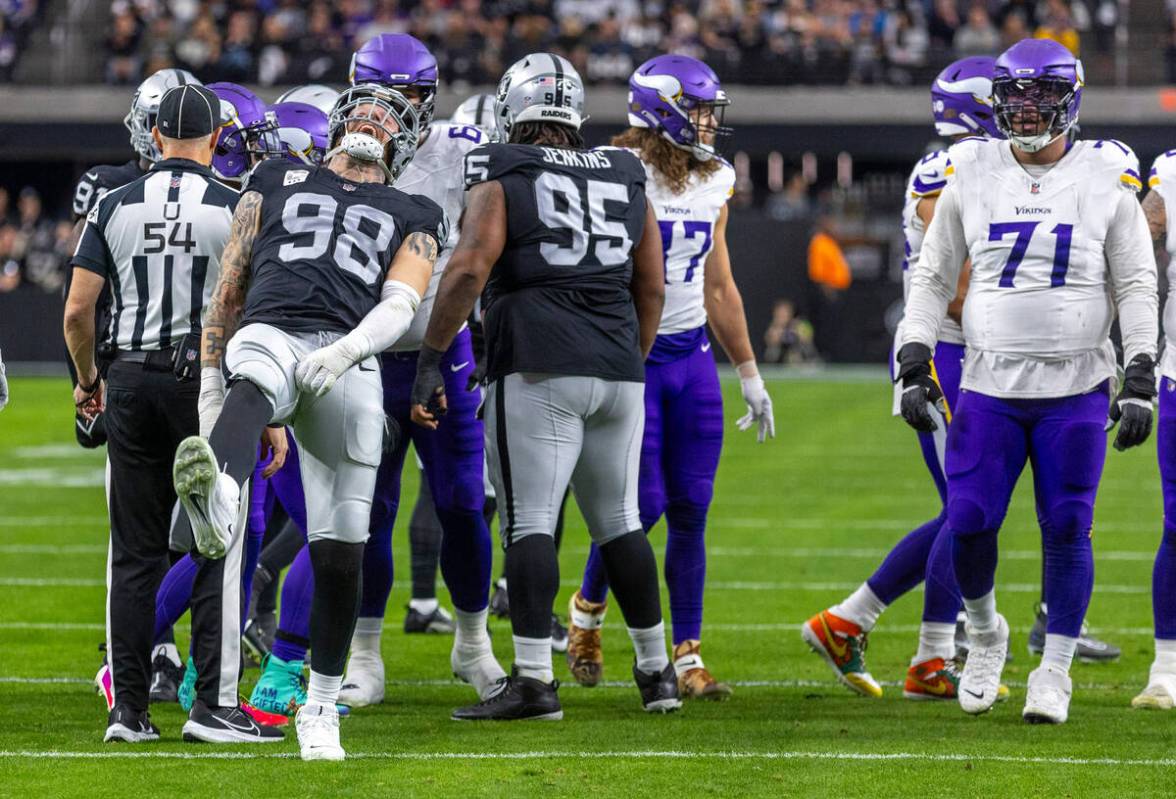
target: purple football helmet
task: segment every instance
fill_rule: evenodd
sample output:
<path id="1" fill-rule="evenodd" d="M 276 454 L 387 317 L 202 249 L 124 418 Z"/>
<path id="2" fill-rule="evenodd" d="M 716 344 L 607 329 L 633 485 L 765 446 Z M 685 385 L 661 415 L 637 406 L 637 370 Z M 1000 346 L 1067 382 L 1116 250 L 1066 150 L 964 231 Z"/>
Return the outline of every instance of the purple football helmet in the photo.
<path id="1" fill-rule="evenodd" d="M 410 34 L 381 34 L 364 43 L 353 55 L 350 71 L 350 82 L 352 86 L 363 84 L 376 84 L 392 88 L 410 97 L 414 95 L 422 137 L 433 117 L 438 78 L 437 61 L 424 44 Z"/>
<path id="2" fill-rule="evenodd" d="M 956 61 L 947 67 L 938 75 L 931 88 L 932 109 L 937 133 L 942 136 L 950 137 L 964 135 L 972 135 L 1005 138 L 996 124 L 992 106 L 992 81 L 995 59 L 987 56 L 973 56 Z"/>
<path id="3" fill-rule="evenodd" d="M 276 134 L 281 144 L 282 156 L 294 162 L 313 166 L 321 164 L 328 147 L 328 116 L 318 108 L 307 103 L 289 101 L 276 103 L 269 108 L 277 122 Z"/>
<path id="4" fill-rule="evenodd" d="M 221 82 L 207 85 L 221 99 L 222 123 L 212 162 L 213 171 L 222 179 L 236 181 L 241 179 L 257 161 L 273 155 L 280 151 L 278 139 L 274 133 L 275 121 L 267 112 L 266 104 L 248 89 L 233 83 Z"/>
<path id="5" fill-rule="evenodd" d="M 691 153 L 701 162 L 715 157 L 718 140 L 731 135 L 732 129 L 722 125 L 724 113 L 729 100 L 713 70 L 703 62 L 687 56 L 670 54 L 658 56 L 642 64 L 632 75 L 629 82 L 628 118 L 631 126 L 655 130 L 677 147 Z M 714 115 L 708 124 L 700 124 L 706 111 Z"/>
<path id="6" fill-rule="evenodd" d="M 1070 51 L 1055 41 L 1043 39 L 1025 39 L 1012 46 L 996 59 L 993 80 L 994 109 L 998 128 L 1019 148 L 1026 152 L 1036 152 L 1067 133 L 1077 123 L 1084 79 L 1083 65 Z"/>

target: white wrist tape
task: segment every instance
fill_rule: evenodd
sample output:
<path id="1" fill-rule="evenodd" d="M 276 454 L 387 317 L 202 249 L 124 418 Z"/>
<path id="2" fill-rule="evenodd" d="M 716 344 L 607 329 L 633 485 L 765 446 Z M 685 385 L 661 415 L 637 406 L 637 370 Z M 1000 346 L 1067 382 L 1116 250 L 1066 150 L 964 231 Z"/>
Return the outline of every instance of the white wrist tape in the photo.
<path id="1" fill-rule="evenodd" d="M 755 360 L 752 359 L 734 366 L 740 378 L 744 380 L 759 376 L 758 368 Z"/>
<path id="2" fill-rule="evenodd" d="M 382 287 L 380 302 L 365 316 L 353 331 L 336 342 L 336 346 L 348 356 L 354 364 L 389 348 L 408 330 L 421 300 L 419 293 L 408 284 L 395 280 L 387 280 Z"/>

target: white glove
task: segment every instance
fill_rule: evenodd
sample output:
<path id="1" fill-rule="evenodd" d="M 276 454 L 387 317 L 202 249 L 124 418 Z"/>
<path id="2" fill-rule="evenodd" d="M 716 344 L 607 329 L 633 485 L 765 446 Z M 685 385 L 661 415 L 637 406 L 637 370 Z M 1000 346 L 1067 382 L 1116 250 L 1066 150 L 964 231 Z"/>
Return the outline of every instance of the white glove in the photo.
<path id="1" fill-rule="evenodd" d="M 0 361 L 0 411 L 7 405 L 9 398 L 9 394 L 8 385 L 6 377 L 6 371 L 1 358 Z"/>
<path id="2" fill-rule="evenodd" d="M 200 390 L 198 398 L 199 433 L 203 438 L 208 438 L 221 412 L 223 406 L 225 394 L 225 383 L 223 373 L 220 367 L 205 366 L 201 368 L 200 385 Z"/>
<path id="3" fill-rule="evenodd" d="M 295 370 L 295 379 L 300 390 L 308 392 L 316 397 L 322 397 L 330 391 L 340 377 L 359 360 L 359 353 L 354 352 L 346 336 L 329 345 L 320 348 L 310 353 L 300 360 Z"/>
<path id="4" fill-rule="evenodd" d="M 742 396 L 747 406 L 747 413 L 737 421 L 738 430 L 745 431 L 757 425 L 757 442 L 762 443 L 767 438 L 774 438 L 775 432 L 773 409 L 771 399 L 766 390 L 763 379 L 758 373 L 754 361 L 748 361 L 736 367 L 740 375 Z"/>

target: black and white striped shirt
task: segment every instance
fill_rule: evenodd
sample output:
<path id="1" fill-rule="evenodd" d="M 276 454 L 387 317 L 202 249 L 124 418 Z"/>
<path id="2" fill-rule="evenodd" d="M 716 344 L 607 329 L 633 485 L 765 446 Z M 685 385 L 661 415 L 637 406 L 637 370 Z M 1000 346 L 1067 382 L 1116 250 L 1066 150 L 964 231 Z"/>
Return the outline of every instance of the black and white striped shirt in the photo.
<path id="1" fill-rule="evenodd" d="M 165 159 L 140 178 L 103 196 L 93 207 L 71 263 L 96 273 L 110 281 L 113 295 L 113 310 L 108 339 L 119 351 L 145 351 L 165 349 L 178 342 L 185 334 L 201 330 L 201 314 L 219 275 L 220 257 L 228 237 L 239 193 L 216 179 L 209 168 L 187 159 Z"/>

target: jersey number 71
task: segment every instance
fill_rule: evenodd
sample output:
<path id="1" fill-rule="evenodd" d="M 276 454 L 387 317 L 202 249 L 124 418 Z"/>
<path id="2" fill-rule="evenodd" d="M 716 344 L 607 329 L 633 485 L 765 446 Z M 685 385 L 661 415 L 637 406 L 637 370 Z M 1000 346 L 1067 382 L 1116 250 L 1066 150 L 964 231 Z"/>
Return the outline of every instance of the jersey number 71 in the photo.
<path id="1" fill-rule="evenodd" d="M 1000 241 L 1010 234 L 1015 235 L 1016 239 L 1001 274 L 998 286 L 1006 288 L 1013 288 L 1017 270 L 1025 256 L 1039 221 L 990 223 L 988 241 Z M 1050 232 L 1055 236 L 1055 248 L 1050 287 L 1064 286 L 1068 269 L 1073 229 L 1073 225 L 1061 223 L 1054 226 Z"/>

